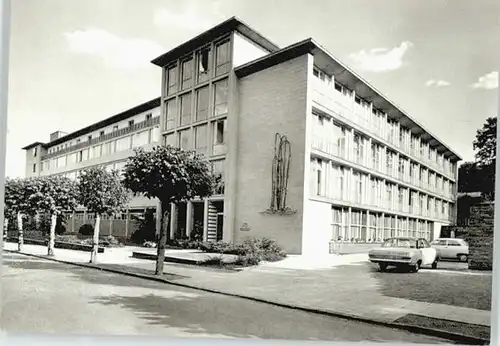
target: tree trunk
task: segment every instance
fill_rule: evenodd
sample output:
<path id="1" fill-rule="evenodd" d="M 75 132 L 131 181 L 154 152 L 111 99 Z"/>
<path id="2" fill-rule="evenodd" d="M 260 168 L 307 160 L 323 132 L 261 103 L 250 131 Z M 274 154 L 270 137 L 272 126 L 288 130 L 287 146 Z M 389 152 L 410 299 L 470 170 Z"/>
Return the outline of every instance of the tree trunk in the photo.
<path id="1" fill-rule="evenodd" d="M 93 238 L 93 247 L 91 252 L 91 256 L 90 263 L 96 263 L 96 259 L 98 252 L 99 241 L 100 221 L 100 215 L 96 214 L 95 218 L 95 222 Z"/>
<path id="2" fill-rule="evenodd" d="M 8 217 L 5 217 L 4 220 L 4 227 L 3 238 L 4 242 L 6 242 L 8 234 L 8 227 L 9 221 Z"/>
<path id="3" fill-rule="evenodd" d="M 20 213 L 17 214 L 18 232 L 18 251 L 22 251 L 24 243 L 23 234 L 23 225 L 22 214 Z"/>
<path id="4" fill-rule="evenodd" d="M 57 216 L 55 213 L 51 215 L 51 220 L 49 238 L 48 247 L 48 251 L 47 255 L 50 256 L 54 256 L 55 238 L 55 232 L 57 220 Z"/>
<path id="5" fill-rule="evenodd" d="M 169 212 L 165 210 L 165 205 L 168 205 L 168 203 L 162 203 L 161 208 L 162 212 L 161 216 L 160 231 L 157 244 L 157 259 L 156 266 L 155 275 L 162 276 L 163 272 L 165 256 L 165 252 L 167 237 L 167 228 L 165 227 L 165 223 L 169 218 Z"/>

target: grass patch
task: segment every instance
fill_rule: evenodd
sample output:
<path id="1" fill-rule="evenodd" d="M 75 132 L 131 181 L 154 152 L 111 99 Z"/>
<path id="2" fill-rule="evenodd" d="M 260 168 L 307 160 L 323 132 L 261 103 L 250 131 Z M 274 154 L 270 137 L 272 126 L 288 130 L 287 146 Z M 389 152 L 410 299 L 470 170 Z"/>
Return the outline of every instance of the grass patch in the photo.
<path id="1" fill-rule="evenodd" d="M 442 304 L 484 310 L 491 310 L 492 275 L 472 275 L 457 273 L 427 273 L 423 270 L 418 273 L 400 273 L 396 272 L 386 273 L 373 273 L 381 283 L 381 290 L 384 295 L 397 298 L 408 299 L 416 301 Z"/>
<path id="2" fill-rule="evenodd" d="M 447 320 L 438 319 L 415 314 L 409 314 L 396 320 L 395 322 L 407 325 L 442 330 L 444 330 L 448 332 L 460 334 L 476 338 L 486 339 L 490 339 L 490 327 Z"/>

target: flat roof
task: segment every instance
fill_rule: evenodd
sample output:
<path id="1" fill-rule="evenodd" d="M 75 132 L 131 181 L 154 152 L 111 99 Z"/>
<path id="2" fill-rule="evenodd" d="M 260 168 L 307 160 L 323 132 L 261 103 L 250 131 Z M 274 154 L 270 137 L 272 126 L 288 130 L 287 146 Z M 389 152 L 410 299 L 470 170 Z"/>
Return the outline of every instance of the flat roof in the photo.
<path id="1" fill-rule="evenodd" d="M 50 147 L 75 138 L 83 135 L 87 133 L 95 131 L 107 126 L 126 119 L 132 116 L 142 113 L 160 106 L 160 97 L 156 98 L 124 111 L 100 121 L 83 128 L 74 132 L 68 134 L 48 143 L 36 142 L 27 146 L 21 149 L 27 150 L 35 146 L 40 144 L 45 147 Z"/>
<path id="2" fill-rule="evenodd" d="M 24 150 L 28 150 L 39 145 L 44 145 L 44 143 L 40 142 L 35 142 L 33 143 L 28 145 L 22 148 Z"/>
<path id="3" fill-rule="evenodd" d="M 241 34 L 269 52 L 275 52 L 281 48 L 269 40 L 238 18 L 234 16 L 219 24 L 191 39 L 176 47 L 162 55 L 152 60 L 151 63 L 160 67 L 163 67 L 167 65 L 171 62 L 180 58 L 203 45 L 214 40 L 219 37 L 234 31 L 237 31 Z"/>
<path id="4" fill-rule="evenodd" d="M 309 38 L 257 59 L 235 68 L 236 75 L 240 78 L 265 69 L 308 53 L 312 54 L 315 58 L 315 65 L 326 73 L 334 76 L 335 80 L 352 90 L 362 98 L 372 103 L 377 108 L 387 113 L 390 118 L 395 119 L 414 134 L 421 137 L 425 141 L 449 158 L 453 162 L 463 160 L 460 155 L 442 142 L 437 136 L 433 134 L 417 121 L 412 118 L 396 104 L 390 100 L 379 91 L 341 62 L 330 53 L 311 38 Z"/>

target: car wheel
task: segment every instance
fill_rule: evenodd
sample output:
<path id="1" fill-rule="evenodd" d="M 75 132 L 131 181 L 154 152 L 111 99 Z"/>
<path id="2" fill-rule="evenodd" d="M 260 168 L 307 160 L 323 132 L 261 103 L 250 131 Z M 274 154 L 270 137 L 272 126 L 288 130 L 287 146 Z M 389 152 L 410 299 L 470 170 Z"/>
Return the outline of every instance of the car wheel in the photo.
<path id="1" fill-rule="evenodd" d="M 379 263 L 380 272 L 381 270 L 382 272 L 386 271 L 387 267 L 387 264 L 383 263 Z"/>
<path id="2" fill-rule="evenodd" d="M 432 269 L 437 269 L 438 261 L 438 259 L 436 259 L 432 264 Z"/>
<path id="3" fill-rule="evenodd" d="M 417 262 L 416 264 L 410 267 L 411 268 L 411 272 L 417 273 L 419 271 L 420 267 L 420 262 Z"/>
<path id="4" fill-rule="evenodd" d="M 468 258 L 468 256 L 466 255 L 459 255 L 459 260 L 462 262 L 467 262 Z"/>

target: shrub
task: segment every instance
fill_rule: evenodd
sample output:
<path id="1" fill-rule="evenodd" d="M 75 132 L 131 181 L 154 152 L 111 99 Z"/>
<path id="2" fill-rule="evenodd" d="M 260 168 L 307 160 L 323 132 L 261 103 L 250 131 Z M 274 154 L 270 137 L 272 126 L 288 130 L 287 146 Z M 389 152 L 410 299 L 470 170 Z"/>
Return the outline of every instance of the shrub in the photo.
<path id="1" fill-rule="evenodd" d="M 152 242 L 156 240 L 156 220 L 154 214 L 154 209 L 148 209 L 143 216 L 132 216 L 138 224 L 136 231 L 132 234 L 130 240 L 137 244 L 142 244 L 145 242 Z"/>
<path id="2" fill-rule="evenodd" d="M 105 238 L 101 241 L 100 242 L 103 246 L 108 247 L 120 247 L 124 245 L 118 240 L 118 239 L 111 235 L 107 235 L 109 236 L 103 237 Z"/>
<path id="3" fill-rule="evenodd" d="M 94 226 L 90 224 L 85 224 L 81 226 L 78 231 L 79 234 L 87 236 L 92 236 L 94 232 Z"/>

